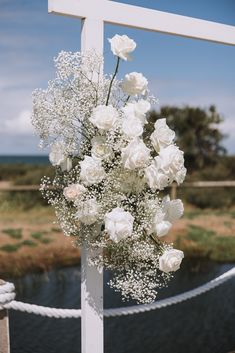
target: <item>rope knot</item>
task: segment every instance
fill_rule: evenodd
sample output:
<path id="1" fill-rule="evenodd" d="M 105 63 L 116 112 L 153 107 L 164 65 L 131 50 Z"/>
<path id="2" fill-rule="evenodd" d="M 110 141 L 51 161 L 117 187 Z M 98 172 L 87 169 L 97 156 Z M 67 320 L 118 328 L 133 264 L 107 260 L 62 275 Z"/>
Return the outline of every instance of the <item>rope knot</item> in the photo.
<path id="1" fill-rule="evenodd" d="M 13 301 L 15 297 L 15 287 L 13 283 L 2 281 L 4 280 L 0 280 L 0 311 L 2 308 L 3 310 L 5 306 Z"/>

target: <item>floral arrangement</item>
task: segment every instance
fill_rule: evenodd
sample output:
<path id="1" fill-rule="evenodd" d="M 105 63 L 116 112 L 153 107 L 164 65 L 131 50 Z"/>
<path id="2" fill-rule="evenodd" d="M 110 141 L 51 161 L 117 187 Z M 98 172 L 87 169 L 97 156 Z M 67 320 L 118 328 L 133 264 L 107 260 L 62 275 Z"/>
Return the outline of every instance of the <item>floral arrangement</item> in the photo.
<path id="1" fill-rule="evenodd" d="M 175 133 L 168 127 L 164 118 L 156 121 L 153 133 L 148 134 L 148 112 L 156 100 L 149 92 L 147 79 L 141 73 L 133 72 L 126 75 L 120 82 L 117 77 L 120 62 L 130 60 L 130 53 L 134 51 L 137 43 L 125 35 L 116 35 L 109 40 L 113 54 L 117 60 L 114 75 L 108 76 L 102 73 L 103 57 L 94 51 L 83 53 L 61 52 L 55 60 L 56 78 L 48 83 L 48 89 L 37 89 L 33 94 L 33 111 L 32 122 L 41 140 L 40 147 L 50 147 L 49 160 L 55 168 L 55 178 L 44 177 L 41 186 L 42 194 L 55 209 L 56 215 L 65 235 L 73 236 L 75 246 L 79 246 L 85 242 L 94 252 L 92 262 L 97 266 L 103 266 L 113 272 L 113 278 L 109 283 L 111 287 L 120 292 L 125 299 L 131 298 L 143 303 L 149 303 L 155 299 L 158 288 L 165 286 L 171 277 L 173 272 L 179 269 L 184 253 L 161 241 L 173 225 L 183 215 L 183 205 L 181 200 L 170 200 L 169 196 L 160 197 L 164 188 L 169 187 L 172 182 L 182 183 L 186 174 L 183 153 L 174 143 Z"/>

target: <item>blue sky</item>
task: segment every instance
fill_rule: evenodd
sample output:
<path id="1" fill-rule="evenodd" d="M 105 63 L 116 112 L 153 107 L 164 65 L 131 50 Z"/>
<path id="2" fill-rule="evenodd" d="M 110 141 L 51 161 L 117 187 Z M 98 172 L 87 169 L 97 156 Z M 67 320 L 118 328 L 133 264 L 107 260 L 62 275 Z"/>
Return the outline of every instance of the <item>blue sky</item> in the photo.
<path id="1" fill-rule="evenodd" d="M 53 58 L 61 50 L 67 50 L 76 51 L 80 49 L 80 20 L 47 14 L 47 0 L 32 1 L 28 0 L 0 0 L 0 140 L 0 154 L 38 154 L 37 139 L 33 134 L 30 124 L 31 98 L 31 91 L 38 87 L 46 87 L 47 81 L 54 77 Z M 141 71 L 149 80 L 151 90 L 159 98 L 160 104 L 179 105 L 189 104 L 196 106 L 207 107 L 211 104 L 215 104 L 225 120 L 221 129 L 230 136 L 223 142 L 230 153 L 235 153 L 235 47 L 166 35 L 124 28 L 116 26 L 106 25 L 105 32 L 105 46 L 106 72 L 112 72 L 114 61 L 109 49 L 109 45 L 106 39 L 112 37 L 115 33 L 126 34 L 134 39 L 138 43 L 133 62 L 123 63 L 120 71 L 120 75 L 130 71 Z M 235 25 L 235 0 L 200 0 L 196 1 L 182 0 L 130 0 L 122 2 L 151 8 L 228 24 Z"/>

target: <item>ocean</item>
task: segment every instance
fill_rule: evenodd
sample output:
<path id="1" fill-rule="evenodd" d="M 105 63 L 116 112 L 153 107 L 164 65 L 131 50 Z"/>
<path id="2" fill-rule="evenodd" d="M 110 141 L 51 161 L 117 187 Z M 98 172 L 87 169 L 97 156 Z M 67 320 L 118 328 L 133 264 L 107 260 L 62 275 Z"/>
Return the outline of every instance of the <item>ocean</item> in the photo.
<path id="1" fill-rule="evenodd" d="M 37 164 L 44 165 L 49 164 L 49 160 L 47 155 L 4 155 L 0 156 L 0 164 L 30 164 L 39 165 Z"/>

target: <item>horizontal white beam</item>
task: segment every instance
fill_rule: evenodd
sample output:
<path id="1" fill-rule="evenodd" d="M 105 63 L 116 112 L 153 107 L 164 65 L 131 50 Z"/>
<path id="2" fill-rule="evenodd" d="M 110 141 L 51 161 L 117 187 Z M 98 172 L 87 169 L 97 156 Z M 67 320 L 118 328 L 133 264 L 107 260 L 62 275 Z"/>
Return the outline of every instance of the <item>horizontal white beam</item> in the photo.
<path id="1" fill-rule="evenodd" d="M 49 12 L 57 14 L 70 16 L 78 18 L 90 18 L 103 21 L 107 23 L 125 26 L 140 29 L 187 37 L 231 45 L 235 45 L 235 27 L 228 25 L 218 23 L 179 15 L 159 11 L 135 6 L 116 2 L 108 0 L 49 0 Z"/>

